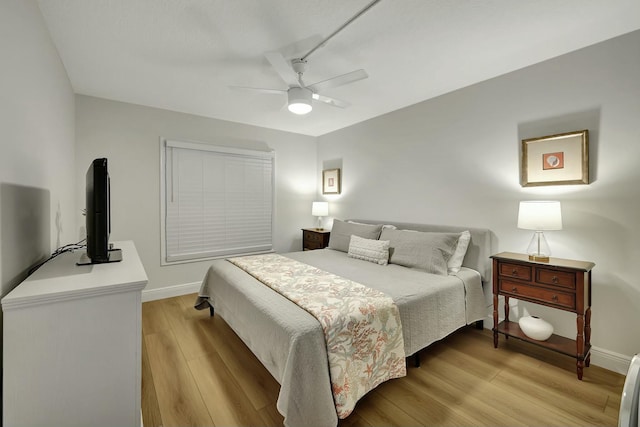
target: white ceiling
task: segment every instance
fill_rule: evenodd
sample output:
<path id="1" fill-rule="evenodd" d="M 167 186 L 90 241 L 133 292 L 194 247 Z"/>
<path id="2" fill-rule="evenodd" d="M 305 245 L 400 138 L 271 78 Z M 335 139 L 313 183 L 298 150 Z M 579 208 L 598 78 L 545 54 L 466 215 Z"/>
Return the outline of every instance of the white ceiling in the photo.
<path id="1" fill-rule="evenodd" d="M 295 116 L 284 108 L 286 96 L 231 91 L 229 85 L 285 89 L 286 85 L 263 56 L 263 52 L 279 50 L 291 58 L 306 53 L 313 45 L 313 41 L 325 38 L 372 0 L 39 0 L 39 5 L 76 93 L 317 136 L 640 28 L 640 0 L 383 0 L 310 56 L 305 82 L 309 84 L 361 68 L 369 73 L 368 79 L 330 90 L 324 94 L 352 103 L 346 110 L 315 102 L 313 111 L 305 116 Z"/>

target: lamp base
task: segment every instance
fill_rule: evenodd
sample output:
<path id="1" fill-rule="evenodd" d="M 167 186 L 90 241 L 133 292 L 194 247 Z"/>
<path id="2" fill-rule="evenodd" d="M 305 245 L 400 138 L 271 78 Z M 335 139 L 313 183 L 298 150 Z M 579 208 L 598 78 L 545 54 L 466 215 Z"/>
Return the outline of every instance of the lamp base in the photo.
<path id="1" fill-rule="evenodd" d="M 529 254 L 528 258 L 530 259 L 528 260 L 539 262 L 548 262 L 550 261 L 550 257 L 546 255 L 543 255 Z"/>
<path id="2" fill-rule="evenodd" d="M 527 249 L 527 253 L 529 256 L 529 260 L 533 261 L 542 262 L 549 262 L 549 259 L 551 252 L 545 237 L 542 231 L 536 231 L 533 236 L 529 245 Z"/>

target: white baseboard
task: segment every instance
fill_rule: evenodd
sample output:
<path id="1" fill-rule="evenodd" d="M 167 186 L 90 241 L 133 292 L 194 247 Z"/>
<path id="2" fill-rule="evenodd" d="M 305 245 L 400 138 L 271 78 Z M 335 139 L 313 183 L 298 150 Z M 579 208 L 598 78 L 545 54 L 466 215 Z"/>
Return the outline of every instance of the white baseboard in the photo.
<path id="1" fill-rule="evenodd" d="M 143 290 L 142 293 L 142 302 L 145 302 L 185 295 L 198 292 L 202 282 L 194 282 L 190 283 L 163 287 L 163 288 Z"/>
<path id="2" fill-rule="evenodd" d="M 591 347 L 591 364 L 597 366 L 607 369 L 611 371 L 626 375 L 628 371 L 632 357 L 617 353 L 593 346 Z"/>

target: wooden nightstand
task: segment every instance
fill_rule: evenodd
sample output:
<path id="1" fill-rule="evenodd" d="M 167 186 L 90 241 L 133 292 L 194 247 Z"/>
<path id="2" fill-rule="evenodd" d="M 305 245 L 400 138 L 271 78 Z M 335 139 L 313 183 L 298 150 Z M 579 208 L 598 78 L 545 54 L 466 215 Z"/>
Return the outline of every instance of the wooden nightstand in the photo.
<path id="1" fill-rule="evenodd" d="M 310 229 L 302 229 L 303 233 L 303 250 L 307 250 L 322 249 L 327 247 L 329 243 L 330 231 L 324 229 L 320 230 L 312 228 Z"/>
<path id="2" fill-rule="evenodd" d="M 493 321 L 494 347 L 498 348 L 498 335 L 502 334 L 523 340 L 577 358 L 577 377 L 581 380 L 583 376 L 583 368 L 590 365 L 591 305 L 591 271 L 595 264 L 590 262 L 553 258 L 547 263 L 529 261 L 528 255 L 506 252 L 492 255 L 493 263 Z M 576 313 L 577 317 L 577 332 L 576 341 L 553 334 L 547 341 L 536 341 L 524 335 L 517 322 L 509 321 L 509 297 L 563 310 Z M 499 323 L 498 312 L 498 295 L 504 295 L 505 320 Z"/>

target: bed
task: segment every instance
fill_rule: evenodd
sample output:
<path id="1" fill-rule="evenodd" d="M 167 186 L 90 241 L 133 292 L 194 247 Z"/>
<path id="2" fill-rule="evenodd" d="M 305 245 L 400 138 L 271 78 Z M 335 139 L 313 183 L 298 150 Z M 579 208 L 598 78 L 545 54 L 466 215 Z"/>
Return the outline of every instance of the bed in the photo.
<path id="1" fill-rule="evenodd" d="M 405 357 L 416 355 L 419 351 L 464 326 L 484 319 L 487 314 L 487 304 L 483 291 L 483 284 L 489 281 L 489 259 L 491 248 L 491 233 L 486 229 L 364 220 L 340 221 L 336 219 L 328 249 L 281 254 L 286 257 L 381 291 L 391 297 L 398 308 L 401 320 Z M 281 386 L 277 404 L 278 411 L 285 417 L 284 426 L 337 426 L 338 420 L 332 389 L 324 331 L 314 316 L 227 260 L 214 260 L 203 281 L 195 306 L 199 309 L 211 308 L 211 314 L 218 313 L 244 342 Z M 452 234 L 460 235 L 467 230 L 469 238 L 468 247 L 462 255 L 462 264 L 457 271 L 445 270 L 444 274 L 429 273 L 422 268 L 410 268 L 413 257 L 422 254 L 420 247 L 409 245 L 403 255 L 404 240 L 398 240 L 398 235 L 411 240 L 419 237 Z M 356 235 L 369 242 L 377 239 L 391 242 L 389 264 L 383 265 L 354 257 L 350 250 L 350 237 Z M 449 256 L 458 248 L 453 247 Z M 437 252 L 431 248 L 428 253 Z"/>

